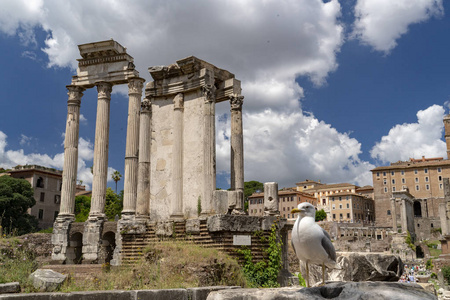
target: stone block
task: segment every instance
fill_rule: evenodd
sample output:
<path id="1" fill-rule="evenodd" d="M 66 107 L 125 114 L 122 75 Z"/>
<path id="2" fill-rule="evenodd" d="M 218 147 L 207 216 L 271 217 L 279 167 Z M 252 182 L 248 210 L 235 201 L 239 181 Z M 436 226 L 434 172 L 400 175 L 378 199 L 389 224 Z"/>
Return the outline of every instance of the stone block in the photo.
<path id="1" fill-rule="evenodd" d="M 30 275 L 29 278 L 35 288 L 41 291 L 45 291 L 50 292 L 55 290 L 59 288 L 64 281 L 66 280 L 67 276 L 59 273 L 52 270 L 46 269 L 38 269 Z"/>
<path id="2" fill-rule="evenodd" d="M 198 219 L 189 219 L 187 220 L 186 221 L 186 233 L 189 234 L 200 234 L 200 220 Z"/>
<path id="3" fill-rule="evenodd" d="M 185 289 L 166 289 L 162 290 L 142 290 L 136 291 L 136 298 L 133 299 L 146 300 L 151 300 L 155 299 L 162 300 L 188 300 L 188 291 Z"/>
<path id="4" fill-rule="evenodd" d="M 234 289 L 215 291 L 211 292 L 206 300 L 239 300 L 243 299 L 250 300 L 264 299 L 291 300 L 315 300 L 332 299 L 337 300 L 360 299 L 367 299 L 388 300 L 397 299 L 420 300 L 436 300 L 435 295 L 426 291 L 417 284 L 413 284 L 393 282 L 336 282 L 323 285 L 325 286 L 310 288 L 289 288 L 267 289 L 244 289 L 232 290 Z"/>
<path id="5" fill-rule="evenodd" d="M 71 292 L 67 299 L 74 300 L 82 300 L 80 299 L 87 300 L 126 300 L 143 299 L 147 299 L 145 298 L 136 298 L 137 291 L 110 290 L 112 291 L 93 291 Z M 53 300 L 53 296 L 51 299 Z"/>
<path id="6" fill-rule="evenodd" d="M 173 231 L 174 223 L 170 221 L 161 221 L 163 222 L 158 222 L 156 225 L 156 233 L 154 233 L 158 236 L 167 236 L 165 237 L 171 236 L 173 235 Z"/>
<path id="7" fill-rule="evenodd" d="M 213 193 L 213 203 L 214 207 L 213 208 L 216 214 L 227 214 L 228 212 L 229 202 L 228 198 L 229 194 L 229 192 L 224 190 L 215 190 Z"/>
<path id="8" fill-rule="evenodd" d="M 206 300 L 208 296 L 211 292 L 216 291 L 227 289 L 239 289 L 242 287 L 236 286 L 211 286 L 207 287 L 189 288 L 187 289 L 188 293 L 188 299 L 193 300 Z"/>
<path id="9" fill-rule="evenodd" d="M 20 291 L 20 283 L 18 282 L 10 282 L 12 283 L 8 283 L 0 284 L 0 294 L 11 293 L 19 293 Z"/>
<path id="10" fill-rule="evenodd" d="M 208 230 L 211 232 L 227 231 L 238 232 L 253 232 L 261 229 L 261 218 L 252 216 L 242 215 L 216 215 L 208 218 L 207 222 Z"/>

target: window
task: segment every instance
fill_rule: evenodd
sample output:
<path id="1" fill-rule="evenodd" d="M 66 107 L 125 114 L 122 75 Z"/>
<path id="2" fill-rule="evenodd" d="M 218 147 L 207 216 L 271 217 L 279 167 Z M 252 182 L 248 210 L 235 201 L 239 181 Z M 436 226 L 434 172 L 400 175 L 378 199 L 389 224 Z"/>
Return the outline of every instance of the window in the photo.
<path id="1" fill-rule="evenodd" d="M 40 195 L 40 202 L 44 202 L 45 197 L 45 193 L 43 192 L 41 192 Z"/>
<path id="2" fill-rule="evenodd" d="M 387 193 L 387 187 L 385 187 L 384 190 L 385 193 Z"/>
<path id="3" fill-rule="evenodd" d="M 428 169 L 424 169 L 424 173 L 427 174 L 428 173 Z"/>
<path id="4" fill-rule="evenodd" d="M 402 177 L 405 173 L 404 170 L 402 170 L 401 173 Z"/>
<path id="5" fill-rule="evenodd" d="M 384 178 L 383 180 L 383 184 L 386 185 L 387 184 L 387 180 Z"/>
<path id="6" fill-rule="evenodd" d="M 347 219 L 350 219 L 350 213 L 347 213 Z"/>
<path id="7" fill-rule="evenodd" d="M 285 207 L 283 207 L 283 211 L 285 211 Z"/>
<path id="8" fill-rule="evenodd" d="M 55 195 L 54 200 L 55 203 L 58 204 L 60 203 L 60 195 Z"/>
<path id="9" fill-rule="evenodd" d="M 396 174 L 395 173 L 394 171 L 391 171 L 391 174 L 392 176 Z"/>
<path id="10" fill-rule="evenodd" d="M 416 184 L 417 183 L 419 182 L 419 178 L 417 176 L 415 179 Z"/>
<path id="11" fill-rule="evenodd" d="M 342 209 L 342 204 L 339 204 L 339 209 Z"/>
<path id="12" fill-rule="evenodd" d="M 438 181 L 442 181 L 442 176 L 440 174 L 438 177 Z"/>
<path id="13" fill-rule="evenodd" d="M 291 198 L 291 202 L 294 201 L 294 197 L 292 196 Z"/>
<path id="14" fill-rule="evenodd" d="M 440 167 L 436 169 L 438 170 L 437 171 L 440 173 L 442 170 Z"/>
<path id="15" fill-rule="evenodd" d="M 392 186 L 392 191 L 395 192 L 396 190 L 395 185 L 393 188 Z"/>
<path id="16" fill-rule="evenodd" d="M 425 182 L 428 182 L 429 181 L 429 177 L 425 177 Z"/>
<path id="17" fill-rule="evenodd" d="M 418 174 L 418 170 L 416 168 L 414 171 L 414 174 Z"/>
<path id="18" fill-rule="evenodd" d="M 443 189 L 443 184 L 439 184 L 439 189 Z"/>
<path id="19" fill-rule="evenodd" d="M 332 207 L 332 209 L 335 209 L 335 204 L 333 204 Z"/>
<path id="20" fill-rule="evenodd" d="M 379 171 L 378 173 L 377 171 L 376 176 L 379 177 L 380 175 Z"/>
<path id="21" fill-rule="evenodd" d="M 334 215 L 333 213 L 333 219 L 337 218 L 336 217 L 335 213 Z"/>
<path id="22" fill-rule="evenodd" d="M 405 184 L 405 178 L 402 178 L 402 184 Z"/>
<path id="23" fill-rule="evenodd" d="M 288 218 L 290 218 L 290 214 L 288 214 Z"/>
<path id="24" fill-rule="evenodd" d="M 419 189 L 419 185 L 416 185 L 416 191 L 417 191 L 421 190 Z"/>
<path id="25" fill-rule="evenodd" d="M 344 218 L 343 217 L 343 214 L 341 212 L 340 214 L 340 219 Z"/>
<path id="26" fill-rule="evenodd" d="M 43 209 L 39 209 L 38 215 L 38 219 L 41 220 L 43 219 L 43 213 L 44 213 Z"/>
<path id="27" fill-rule="evenodd" d="M 282 197 L 283 201 L 284 203 L 285 201 L 285 197 Z"/>
<path id="28" fill-rule="evenodd" d="M 429 184 L 426 184 L 426 190 L 429 190 L 430 188 Z"/>
<path id="29" fill-rule="evenodd" d="M 383 172 L 383 176 L 386 176 L 386 172 Z"/>
<path id="30" fill-rule="evenodd" d="M 391 211 L 389 210 L 387 210 L 387 215 L 391 215 Z"/>
<path id="31" fill-rule="evenodd" d="M 44 188 L 44 181 L 42 177 L 39 177 L 36 184 L 36 187 L 40 188 Z"/>
<path id="32" fill-rule="evenodd" d="M 347 208 L 350 208 L 350 206 L 348 202 L 347 204 Z"/>
<path id="33" fill-rule="evenodd" d="M 342 199 L 342 197 L 339 197 L 340 202 Z"/>
<path id="34" fill-rule="evenodd" d="M 392 184 L 395 184 L 395 179 L 392 179 Z"/>

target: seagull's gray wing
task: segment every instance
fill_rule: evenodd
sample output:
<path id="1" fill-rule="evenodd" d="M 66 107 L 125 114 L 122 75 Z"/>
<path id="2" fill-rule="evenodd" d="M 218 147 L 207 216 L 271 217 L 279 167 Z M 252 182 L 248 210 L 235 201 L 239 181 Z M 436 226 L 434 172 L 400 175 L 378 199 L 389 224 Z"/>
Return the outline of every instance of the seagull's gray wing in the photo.
<path id="1" fill-rule="evenodd" d="M 322 239 L 321 243 L 323 248 L 324 248 L 328 255 L 331 260 L 336 261 L 336 252 L 334 247 L 331 241 L 331 239 L 327 231 L 325 231 L 322 227 L 322 232 L 324 233 L 324 237 Z"/>
<path id="2" fill-rule="evenodd" d="M 293 243 L 292 238 L 291 239 L 291 245 L 294 251 L 295 255 L 297 255 L 295 247 Z M 292 232 L 291 235 L 292 237 Z"/>

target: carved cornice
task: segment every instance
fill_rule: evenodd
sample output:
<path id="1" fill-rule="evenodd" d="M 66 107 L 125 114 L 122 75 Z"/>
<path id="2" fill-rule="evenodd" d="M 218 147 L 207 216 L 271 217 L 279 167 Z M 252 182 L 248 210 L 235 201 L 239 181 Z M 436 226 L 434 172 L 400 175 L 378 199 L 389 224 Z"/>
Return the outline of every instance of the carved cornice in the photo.
<path id="1" fill-rule="evenodd" d="M 83 95 L 84 88 L 79 86 L 67 86 L 68 92 L 68 104 L 71 104 L 80 105 L 81 99 Z"/>
<path id="2" fill-rule="evenodd" d="M 97 84 L 98 96 L 98 98 L 104 98 L 111 99 L 112 84 L 105 82 L 101 82 Z"/>
<path id="3" fill-rule="evenodd" d="M 215 86 L 211 85 L 204 85 L 206 86 L 201 86 L 201 90 L 205 99 L 205 103 L 210 103 L 215 102 L 215 94 L 216 90 Z"/>
<path id="4" fill-rule="evenodd" d="M 143 84 L 145 80 L 141 78 L 132 78 L 134 79 L 130 79 L 128 83 L 129 92 L 127 93 L 132 94 L 142 94 Z"/>
<path id="5" fill-rule="evenodd" d="M 244 96 L 239 95 L 235 94 L 229 96 L 231 108 L 231 110 L 241 110 L 242 108 Z"/>
<path id="6" fill-rule="evenodd" d="M 152 102 L 150 97 L 146 97 L 141 103 L 141 112 L 146 113 L 151 113 L 152 111 Z"/>
<path id="7" fill-rule="evenodd" d="M 173 98 L 174 109 L 183 109 L 184 107 L 184 95 L 183 93 L 179 93 Z"/>

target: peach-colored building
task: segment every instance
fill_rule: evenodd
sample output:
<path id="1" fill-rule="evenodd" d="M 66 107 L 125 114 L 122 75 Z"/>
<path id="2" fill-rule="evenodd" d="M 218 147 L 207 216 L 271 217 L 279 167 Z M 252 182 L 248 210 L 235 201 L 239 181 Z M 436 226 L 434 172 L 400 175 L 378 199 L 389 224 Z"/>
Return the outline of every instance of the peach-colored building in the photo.
<path id="1" fill-rule="evenodd" d="M 293 189 L 286 189 L 278 191 L 279 203 L 279 209 L 281 217 L 288 219 L 292 219 L 295 217 L 291 214 L 291 210 L 296 207 L 301 203 L 308 202 L 316 206 L 317 202 L 316 198 L 312 195 L 304 192 L 297 191 Z M 264 216 L 264 193 L 255 193 L 248 197 L 249 204 L 248 211 L 250 216 Z"/>

